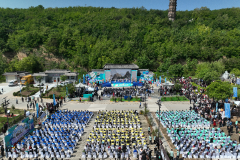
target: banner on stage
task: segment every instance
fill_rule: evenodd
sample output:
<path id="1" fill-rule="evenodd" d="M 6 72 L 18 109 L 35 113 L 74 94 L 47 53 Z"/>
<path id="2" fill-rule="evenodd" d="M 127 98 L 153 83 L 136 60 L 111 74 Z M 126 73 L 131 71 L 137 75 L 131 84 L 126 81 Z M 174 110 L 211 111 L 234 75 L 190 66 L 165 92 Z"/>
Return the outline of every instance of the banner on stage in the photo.
<path id="1" fill-rule="evenodd" d="M 131 83 L 114 83 L 116 84 L 111 84 L 112 87 L 130 87 L 134 85 Z"/>
<path id="2" fill-rule="evenodd" d="M 13 145 L 19 141 L 21 139 L 27 134 L 32 132 L 34 129 L 34 123 L 33 119 L 30 119 L 29 117 L 22 120 L 22 122 L 17 125 L 15 125 L 9 129 L 8 130 L 8 134 L 4 137 L 5 139 L 5 146 L 8 147 L 12 146 Z"/>

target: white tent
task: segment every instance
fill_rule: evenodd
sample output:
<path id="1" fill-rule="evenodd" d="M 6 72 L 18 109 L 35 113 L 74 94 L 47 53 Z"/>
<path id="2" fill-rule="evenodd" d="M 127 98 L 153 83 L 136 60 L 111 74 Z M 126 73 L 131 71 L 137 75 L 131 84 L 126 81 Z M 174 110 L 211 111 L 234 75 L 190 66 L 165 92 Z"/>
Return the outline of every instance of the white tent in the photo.
<path id="1" fill-rule="evenodd" d="M 82 83 L 78 83 L 80 84 L 75 85 L 76 88 L 82 87 L 86 87 L 88 86 Z"/>
<path id="2" fill-rule="evenodd" d="M 173 86 L 174 84 L 168 81 L 164 83 L 162 83 L 162 86 Z"/>

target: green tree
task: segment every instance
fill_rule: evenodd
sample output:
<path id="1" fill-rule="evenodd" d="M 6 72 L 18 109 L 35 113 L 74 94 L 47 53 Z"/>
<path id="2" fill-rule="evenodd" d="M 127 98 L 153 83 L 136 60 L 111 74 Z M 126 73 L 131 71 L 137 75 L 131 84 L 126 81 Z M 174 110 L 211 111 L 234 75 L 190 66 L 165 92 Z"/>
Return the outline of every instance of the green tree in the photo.
<path id="1" fill-rule="evenodd" d="M 68 90 L 68 94 L 73 95 L 74 91 L 75 93 L 75 88 L 73 84 L 68 84 L 67 86 Z"/>
<path id="2" fill-rule="evenodd" d="M 174 87 L 177 92 L 181 89 L 182 89 L 182 85 L 180 83 L 176 83 L 175 82 Z"/>
<path id="3" fill-rule="evenodd" d="M 29 91 L 30 89 L 30 85 L 27 81 L 26 86 L 26 90 Z"/>
<path id="4" fill-rule="evenodd" d="M 209 84 L 214 80 L 219 80 L 221 75 L 223 74 L 225 69 L 224 65 L 222 61 L 219 61 L 215 62 L 211 62 L 213 63 L 205 62 L 201 63 L 197 65 L 196 74 L 197 77 L 204 80 L 205 81 Z"/>
<path id="5" fill-rule="evenodd" d="M 68 76 L 62 75 L 60 77 L 61 81 L 64 81 L 62 82 L 66 81 L 67 77 Z"/>
<path id="6" fill-rule="evenodd" d="M 175 65 L 171 65 L 168 70 L 170 75 L 174 77 L 182 77 L 183 73 L 183 66 L 180 64 L 173 64 Z"/>
<path id="7" fill-rule="evenodd" d="M 209 86 L 208 85 L 206 89 L 207 91 L 207 95 L 211 98 L 213 98 L 217 100 L 223 100 L 230 97 L 232 94 L 232 90 L 231 90 L 232 88 L 230 84 L 231 83 L 225 82 L 224 82 L 217 80 L 219 81 L 212 82 Z"/>
<path id="8" fill-rule="evenodd" d="M 230 73 L 235 75 L 236 76 L 240 76 L 240 70 L 236 68 L 233 68 L 231 72 Z"/>
<path id="9" fill-rule="evenodd" d="M 39 83 L 39 87 L 40 85 L 40 84 L 43 78 L 42 76 L 37 76 L 36 79 Z"/>

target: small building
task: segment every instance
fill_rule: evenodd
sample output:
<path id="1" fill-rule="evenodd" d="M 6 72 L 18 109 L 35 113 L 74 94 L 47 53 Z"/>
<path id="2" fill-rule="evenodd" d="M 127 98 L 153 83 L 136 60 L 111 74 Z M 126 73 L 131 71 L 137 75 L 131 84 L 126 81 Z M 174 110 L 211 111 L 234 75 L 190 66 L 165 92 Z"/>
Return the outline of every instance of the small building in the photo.
<path id="1" fill-rule="evenodd" d="M 29 72 L 21 71 L 18 71 L 14 72 L 7 72 L 2 75 L 6 77 L 6 83 L 8 83 L 12 80 L 17 80 L 19 84 L 22 77 L 31 74 Z"/>
<path id="2" fill-rule="evenodd" d="M 46 72 L 35 73 L 33 74 L 34 78 L 34 83 L 40 83 L 38 82 L 36 77 L 39 76 L 43 77 L 41 83 L 56 83 L 61 81 L 61 76 L 64 75 L 67 77 L 66 81 L 70 81 L 73 82 L 77 81 L 78 77 L 78 73 L 69 71 L 70 70 L 58 69 L 53 69 L 49 70 L 44 71 Z"/>
<path id="3" fill-rule="evenodd" d="M 46 79 L 48 78 L 46 78 L 47 76 L 48 75 L 43 72 L 38 72 L 40 73 L 35 73 L 33 74 L 34 80 L 35 85 L 36 84 L 40 82 L 37 80 L 38 75 L 39 76 L 42 77 L 40 84 L 41 83 L 46 83 Z"/>

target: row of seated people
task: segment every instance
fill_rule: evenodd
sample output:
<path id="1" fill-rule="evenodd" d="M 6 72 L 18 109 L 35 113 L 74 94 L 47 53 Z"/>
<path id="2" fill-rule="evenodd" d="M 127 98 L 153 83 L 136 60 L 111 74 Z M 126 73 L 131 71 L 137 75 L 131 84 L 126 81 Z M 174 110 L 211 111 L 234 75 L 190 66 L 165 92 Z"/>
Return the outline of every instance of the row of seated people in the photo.
<path id="1" fill-rule="evenodd" d="M 168 128 L 187 127 L 191 128 L 206 127 L 210 127 L 210 122 L 203 118 L 199 115 L 197 114 L 193 111 L 164 111 L 160 113 L 160 117 L 160 121 L 164 128 Z M 156 115 L 158 118 L 159 120 L 159 113 L 157 112 L 156 111 Z"/>
<path id="2" fill-rule="evenodd" d="M 72 125 L 75 121 L 76 123 L 80 122 L 86 125 L 89 121 L 93 114 L 92 112 L 86 111 L 63 111 L 59 110 L 48 118 L 44 123 L 43 128 L 39 129 L 40 130 L 33 131 L 32 135 L 26 136 L 22 141 L 11 148 L 8 148 L 8 157 L 13 157 L 11 158 L 17 157 L 21 155 L 22 158 L 31 158 L 35 157 L 48 158 L 66 158 L 64 157 L 70 158 L 78 142 L 81 138 L 81 137 L 84 132 L 84 128 L 83 130 L 84 125 L 81 125 L 80 128 L 76 125 L 72 127 L 67 128 L 67 127 L 62 126 L 62 128 L 52 125 L 54 124 L 63 122 L 68 125 Z"/>
<path id="3" fill-rule="evenodd" d="M 183 157 L 188 158 L 193 156 L 194 157 L 204 157 L 204 158 L 208 157 L 212 158 L 212 156 L 215 157 L 221 157 L 221 154 L 225 155 L 226 152 L 226 154 L 237 155 L 240 148 L 240 145 L 237 145 L 237 141 L 236 140 L 232 141 L 229 136 L 226 136 L 224 132 L 219 129 L 221 128 L 215 129 L 216 128 L 207 129 L 205 128 L 196 130 L 190 129 L 184 128 L 186 129 L 175 129 L 174 130 L 167 134 L 171 137 L 172 142 L 180 152 L 181 153 Z"/>
<path id="4" fill-rule="evenodd" d="M 132 111 L 111 111 L 107 112 L 103 111 L 99 111 L 95 122 L 97 125 L 99 120 L 101 120 L 101 124 L 102 124 L 106 123 L 107 119 L 111 117 L 111 115 L 114 119 L 118 119 L 120 120 L 124 118 L 134 119 L 134 120 L 138 122 L 138 126 L 137 124 L 135 128 L 134 127 L 130 128 L 124 128 L 126 127 L 121 128 L 121 126 L 114 128 L 100 127 L 102 126 L 95 125 L 90 133 L 88 138 L 87 140 L 87 144 L 83 153 L 82 152 L 82 157 L 95 158 L 101 158 L 101 157 L 105 158 L 109 157 L 112 158 L 117 155 L 116 154 L 116 150 L 120 147 L 121 148 L 125 148 L 123 152 L 121 153 L 122 157 L 128 158 L 131 152 L 131 149 L 136 148 L 134 147 L 141 148 L 147 148 L 146 140 L 140 124 L 140 121 L 136 112 Z"/>

